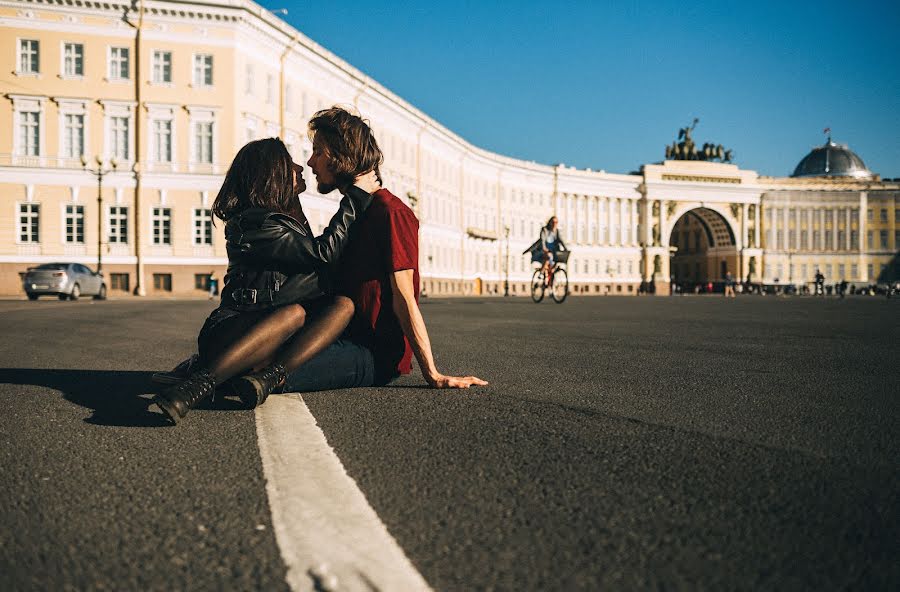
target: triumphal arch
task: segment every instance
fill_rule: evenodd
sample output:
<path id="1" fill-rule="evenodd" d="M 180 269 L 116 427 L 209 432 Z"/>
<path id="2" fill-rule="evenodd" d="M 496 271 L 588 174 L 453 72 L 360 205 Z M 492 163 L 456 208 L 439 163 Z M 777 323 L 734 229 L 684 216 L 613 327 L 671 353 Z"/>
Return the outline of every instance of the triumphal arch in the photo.
<path id="1" fill-rule="evenodd" d="M 691 137 L 694 125 L 679 131 L 679 141 L 666 148 L 666 159 L 660 164 L 649 164 L 642 167 L 643 180 L 638 189 L 642 196 L 642 276 L 651 279 L 657 292 L 668 292 L 672 282 L 693 284 L 724 278 L 728 272 L 737 280 L 756 280 L 762 269 L 761 226 L 760 202 L 763 191 L 755 171 L 743 170 L 731 162 L 731 151 L 709 143 L 697 146 Z"/>

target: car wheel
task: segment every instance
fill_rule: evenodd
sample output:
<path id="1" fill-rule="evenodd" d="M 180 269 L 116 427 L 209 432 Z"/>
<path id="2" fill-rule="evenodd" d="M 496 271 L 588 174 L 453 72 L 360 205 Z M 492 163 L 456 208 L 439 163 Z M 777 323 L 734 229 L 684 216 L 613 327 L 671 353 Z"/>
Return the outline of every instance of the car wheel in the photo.
<path id="1" fill-rule="evenodd" d="M 101 284 L 100 290 L 99 290 L 98 294 L 94 296 L 94 300 L 105 300 L 107 297 L 107 289 L 105 285 L 106 284 Z"/>
<path id="2" fill-rule="evenodd" d="M 27 293 L 27 296 L 29 300 L 33 301 L 38 299 L 38 295 L 36 294 L 31 293 Z"/>
<path id="3" fill-rule="evenodd" d="M 79 299 L 80 295 L 81 294 L 79 285 L 76 283 L 73 287 L 71 293 L 69 297 L 72 301 L 76 301 Z"/>

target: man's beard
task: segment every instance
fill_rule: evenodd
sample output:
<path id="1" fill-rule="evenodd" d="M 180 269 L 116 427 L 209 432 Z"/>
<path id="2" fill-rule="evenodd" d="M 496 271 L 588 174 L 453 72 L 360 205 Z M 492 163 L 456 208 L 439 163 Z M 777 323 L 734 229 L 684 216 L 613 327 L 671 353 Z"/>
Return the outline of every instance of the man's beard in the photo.
<path id="1" fill-rule="evenodd" d="M 334 184 L 329 184 L 317 182 L 317 190 L 321 195 L 325 195 L 337 189 L 337 186 Z"/>

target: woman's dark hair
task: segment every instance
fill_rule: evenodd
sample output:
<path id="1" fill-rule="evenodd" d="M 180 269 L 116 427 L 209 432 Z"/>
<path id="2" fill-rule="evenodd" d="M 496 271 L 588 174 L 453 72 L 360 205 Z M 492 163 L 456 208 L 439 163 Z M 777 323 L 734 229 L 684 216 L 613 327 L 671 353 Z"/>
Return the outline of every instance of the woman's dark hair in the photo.
<path id="1" fill-rule="evenodd" d="M 249 142 L 239 150 L 226 174 L 221 188 L 213 204 L 213 214 L 224 221 L 249 208 L 261 208 L 295 216 L 300 206 L 294 182 L 293 161 L 284 143 L 278 138 L 268 138 Z"/>
<path id="2" fill-rule="evenodd" d="M 318 142 L 330 162 L 331 171 L 339 187 L 352 184 L 358 176 L 374 170 L 381 183 L 379 166 L 383 161 L 383 155 L 377 144 L 371 129 L 366 121 L 342 108 L 335 106 L 328 109 L 317 111 L 308 124 L 310 139 Z"/>
<path id="3" fill-rule="evenodd" d="M 553 214 L 548 220 L 545 226 L 546 230 L 551 230 L 551 227 L 553 220 L 557 218 L 557 216 Z"/>

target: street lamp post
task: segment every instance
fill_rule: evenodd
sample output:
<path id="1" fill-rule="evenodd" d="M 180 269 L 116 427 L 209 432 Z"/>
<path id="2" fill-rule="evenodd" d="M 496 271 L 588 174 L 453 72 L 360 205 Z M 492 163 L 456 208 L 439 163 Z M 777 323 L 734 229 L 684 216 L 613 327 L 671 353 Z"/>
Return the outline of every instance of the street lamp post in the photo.
<path id="1" fill-rule="evenodd" d="M 98 230 L 97 243 L 97 272 L 99 275 L 102 271 L 102 183 L 104 175 L 116 170 L 118 164 L 115 158 L 111 159 L 108 168 L 104 168 L 104 164 L 100 156 L 95 157 L 96 168 L 88 167 L 88 161 L 83 154 L 81 160 L 82 166 L 85 171 L 95 176 L 98 182 L 98 192 L 97 196 L 98 208 L 98 219 L 97 226 Z"/>
<path id="2" fill-rule="evenodd" d="M 504 226 L 504 233 L 506 244 L 505 266 L 504 291 L 504 297 L 509 297 L 509 242 L 510 226 Z"/>

